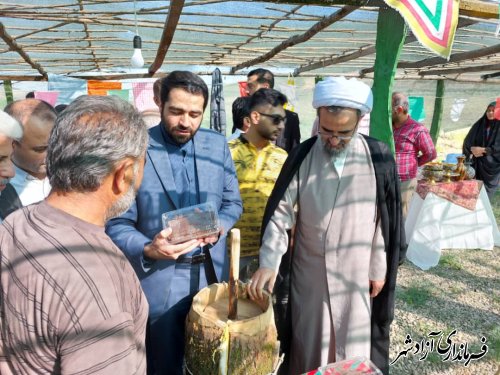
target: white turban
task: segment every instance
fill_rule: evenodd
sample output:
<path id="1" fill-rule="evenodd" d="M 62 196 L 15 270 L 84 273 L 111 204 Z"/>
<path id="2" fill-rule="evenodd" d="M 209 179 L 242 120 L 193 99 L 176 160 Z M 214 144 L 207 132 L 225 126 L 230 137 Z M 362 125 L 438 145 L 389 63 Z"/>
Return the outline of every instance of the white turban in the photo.
<path id="1" fill-rule="evenodd" d="M 354 78 L 348 79 L 342 76 L 340 77 L 328 77 L 317 83 L 313 95 L 313 106 L 315 109 L 326 106 L 337 106 L 356 109 L 360 110 L 362 116 L 370 112 L 373 105 L 373 95 L 370 87 L 361 81 Z"/>
<path id="2" fill-rule="evenodd" d="M 23 129 L 19 123 L 15 119 L 5 112 L 0 110 L 0 134 L 12 139 L 19 140 L 23 137 Z"/>

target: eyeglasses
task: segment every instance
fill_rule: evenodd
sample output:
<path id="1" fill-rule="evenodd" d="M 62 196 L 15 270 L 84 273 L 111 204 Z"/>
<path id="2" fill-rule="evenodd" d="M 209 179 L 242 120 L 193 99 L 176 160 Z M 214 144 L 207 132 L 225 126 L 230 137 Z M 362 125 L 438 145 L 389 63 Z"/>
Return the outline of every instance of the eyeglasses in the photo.
<path id="1" fill-rule="evenodd" d="M 282 121 L 285 125 L 287 120 L 286 117 L 281 116 L 277 114 L 267 114 L 259 112 L 256 112 L 263 116 L 267 117 L 272 118 L 272 123 L 275 125 L 279 125 Z"/>
<path id="2" fill-rule="evenodd" d="M 328 141 L 335 139 L 339 141 L 347 141 L 351 140 L 354 136 L 357 129 L 357 124 L 356 127 L 352 130 L 352 134 L 349 136 L 343 136 L 335 135 L 331 132 L 318 130 L 318 134 L 319 134 L 327 138 Z"/>

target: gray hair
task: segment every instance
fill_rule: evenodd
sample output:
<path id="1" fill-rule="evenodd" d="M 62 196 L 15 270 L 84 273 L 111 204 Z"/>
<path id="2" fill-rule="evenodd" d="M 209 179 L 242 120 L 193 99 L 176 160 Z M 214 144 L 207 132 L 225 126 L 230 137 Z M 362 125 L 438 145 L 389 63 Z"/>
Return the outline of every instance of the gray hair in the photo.
<path id="1" fill-rule="evenodd" d="M 140 114 L 128 103 L 114 96 L 81 96 L 69 105 L 58 117 L 49 139 L 47 154 L 47 172 L 53 191 L 69 192 L 73 191 L 86 192 L 97 190 L 104 180 L 114 169 L 119 162 L 126 158 L 132 158 L 138 160 L 146 151 L 148 140 L 147 128 Z"/>
<path id="2" fill-rule="evenodd" d="M 22 138 L 23 134 L 23 129 L 20 123 L 15 119 L 11 116 L 5 112 L 0 110 L 0 133 L 7 137 L 18 141 Z"/>
<path id="3" fill-rule="evenodd" d="M 392 95 L 392 101 L 393 99 L 392 105 L 395 106 L 402 106 L 405 114 L 408 112 L 409 108 L 409 103 L 408 99 L 406 95 L 400 92 L 394 92 Z"/>

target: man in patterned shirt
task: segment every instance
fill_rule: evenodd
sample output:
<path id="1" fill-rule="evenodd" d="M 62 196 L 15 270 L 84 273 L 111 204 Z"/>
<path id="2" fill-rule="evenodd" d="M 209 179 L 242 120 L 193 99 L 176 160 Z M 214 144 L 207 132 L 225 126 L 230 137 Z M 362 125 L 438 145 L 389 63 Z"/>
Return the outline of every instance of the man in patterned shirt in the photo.
<path id="1" fill-rule="evenodd" d="M 392 96 L 392 122 L 398 172 L 401 183 L 401 193 L 403 208 L 403 217 L 406 218 L 407 213 L 410 200 L 417 184 L 416 176 L 418 167 L 433 160 L 437 156 L 435 148 L 428 129 L 422 124 L 412 119 L 409 114 L 409 105 L 407 95 L 396 91 Z"/>
<path id="2" fill-rule="evenodd" d="M 285 126 L 286 116 L 283 107 L 287 100 L 286 96 L 273 89 L 259 89 L 250 98 L 248 105 L 248 114 L 251 124 L 250 128 L 238 138 L 229 142 L 230 151 L 234 162 L 239 184 L 240 192 L 243 203 L 243 213 L 235 227 L 241 230 L 241 245 L 240 280 L 247 281 L 258 267 L 258 260 L 260 240 L 261 223 L 266 205 L 282 166 L 287 156 L 287 152 L 273 144 Z"/>
<path id="3" fill-rule="evenodd" d="M 104 224 L 110 218 L 119 215 L 131 205 L 142 180 L 148 136 L 146 127 L 139 114 L 131 105 L 113 96 L 81 96 L 68 106 L 59 116 L 49 139 L 47 153 L 47 171 L 52 187 L 51 193 L 44 201 L 23 208 L 9 215 L 0 227 L 0 371 L 1 375 L 26 374 L 59 374 L 142 375 L 146 374 L 145 333 L 148 314 L 148 305 L 134 271 L 124 255 L 105 233 Z"/>

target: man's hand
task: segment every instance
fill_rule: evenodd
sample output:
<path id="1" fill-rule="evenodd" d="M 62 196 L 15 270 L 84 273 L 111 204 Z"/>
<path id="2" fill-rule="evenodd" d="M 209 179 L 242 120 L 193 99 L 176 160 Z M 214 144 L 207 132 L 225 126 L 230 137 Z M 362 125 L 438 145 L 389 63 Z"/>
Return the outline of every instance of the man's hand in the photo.
<path id="1" fill-rule="evenodd" d="M 224 229 L 222 227 L 218 233 L 209 237 L 207 237 L 199 239 L 201 241 L 200 246 L 202 247 L 208 244 L 212 244 L 216 243 L 223 234 L 224 233 Z"/>
<path id="2" fill-rule="evenodd" d="M 158 260 L 162 260 L 166 259 L 171 260 L 176 260 L 180 256 L 187 253 L 200 246 L 202 241 L 199 239 L 195 239 L 174 245 L 169 242 L 169 237 L 172 232 L 172 228 L 166 228 L 156 235 L 151 243 L 144 247 L 144 255 L 148 258 Z"/>
<path id="3" fill-rule="evenodd" d="M 385 283 L 385 280 L 380 281 L 370 280 L 369 281 L 370 287 L 369 285 L 370 297 L 372 298 L 376 297 L 381 291 Z"/>
<path id="4" fill-rule="evenodd" d="M 276 278 L 276 273 L 272 269 L 268 268 L 260 267 L 254 274 L 248 284 L 247 288 L 249 295 L 252 300 L 261 300 L 264 298 L 263 291 L 267 284 L 267 290 L 272 293 L 274 285 Z"/>
<path id="5" fill-rule="evenodd" d="M 474 156 L 477 157 L 481 157 L 485 155 L 486 153 L 486 148 L 482 147 L 478 147 L 474 146 L 475 147 L 471 147 L 471 151 Z"/>

